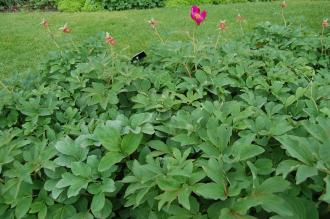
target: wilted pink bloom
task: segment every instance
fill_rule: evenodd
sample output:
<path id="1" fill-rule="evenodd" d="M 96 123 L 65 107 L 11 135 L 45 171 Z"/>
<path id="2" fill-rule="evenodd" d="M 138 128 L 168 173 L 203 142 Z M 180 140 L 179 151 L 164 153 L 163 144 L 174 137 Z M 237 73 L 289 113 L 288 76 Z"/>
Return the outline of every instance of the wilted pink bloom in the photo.
<path id="1" fill-rule="evenodd" d="M 329 26 L 328 21 L 328 19 L 324 19 L 322 23 L 322 27 L 325 28 L 327 28 Z"/>
<path id="2" fill-rule="evenodd" d="M 110 45 L 115 45 L 116 43 L 116 41 L 107 31 L 105 37 L 105 42 Z"/>
<path id="3" fill-rule="evenodd" d="M 158 22 L 153 18 L 152 19 L 148 21 L 149 25 L 154 29 L 155 29 Z"/>
<path id="4" fill-rule="evenodd" d="M 44 28 L 48 28 L 49 26 L 48 20 L 47 20 L 43 18 L 43 19 L 41 23 L 44 27 Z"/>
<path id="5" fill-rule="evenodd" d="M 71 30 L 66 23 L 65 25 L 59 28 L 59 30 L 60 30 L 65 33 L 70 33 L 71 31 Z"/>
<path id="6" fill-rule="evenodd" d="M 280 5 L 282 9 L 283 8 L 286 8 L 287 6 L 287 5 L 286 1 L 282 1 Z"/>
<path id="7" fill-rule="evenodd" d="M 197 25 L 201 25 L 199 24 L 202 23 L 205 19 L 207 14 L 206 10 L 202 10 L 204 11 L 201 13 L 200 12 L 200 8 L 198 6 L 194 5 L 193 5 L 191 9 L 191 18 L 195 21 Z"/>
<path id="8" fill-rule="evenodd" d="M 236 20 L 239 22 L 245 21 L 244 20 L 245 18 L 239 14 L 236 16 Z"/>
<path id="9" fill-rule="evenodd" d="M 219 25 L 219 29 L 224 30 L 226 26 L 226 22 L 227 21 L 224 20 L 220 21 Z"/>

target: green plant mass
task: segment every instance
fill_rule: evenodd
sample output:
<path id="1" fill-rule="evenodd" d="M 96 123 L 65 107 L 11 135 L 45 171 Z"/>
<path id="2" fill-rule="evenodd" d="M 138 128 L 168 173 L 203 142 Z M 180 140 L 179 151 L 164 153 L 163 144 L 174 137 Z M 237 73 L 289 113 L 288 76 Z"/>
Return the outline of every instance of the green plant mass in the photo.
<path id="1" fill-rule="evenodd" d="M 317 32 L 295 19 L 290 19 L 287 12 L 291 4 L 284 1 L 276 5 L 278 24 L 266 20 L 249 29 L 246 14 L 236 14 L 232 20 L 221 19 L 214 24 L 212 35 L 204 27 L 212 18 L 212 12 L 206 7 L 192 6 L 185 16 L 190 20 L 187 31 L 181 29 L 180 36 L 171 37 L 162 29 L 163 23 L 156 17 L 142 22 L 149 27 L 148 39 L 153 39 L 150 48 L 134 59 L 128 56 L 123 39 L 110 29 L 86 40 L 82 43 L 75 41 L 76 26 L 64 22 L 60 28 L 56 27 L 51 19 L 44 18 L 38 27 L 48 35 L 47 41 L 57 48 L 41 61 L 37 69 L 24 74 L 14 73 L 0 81 L 0 219 L 72 219 L 91 218 L 108 219 L 113 218 L 128 219 L 325 219 L 330 217 L 330 98 L 330 36 L 328 19 L 324 16 L 317 24 Z M 94 11 L 94 6 L 90 0 L 88 4 L 79 4 L 87 11 Z"/>
<path id="2" fill-rule="evenodd" d="M 58 51 L 52 52 L 36 73 L 17 75 L 0 83 L 0 218 L 169 218 L 232 219 L 236 218 L 313 219 L 325 217 L 329 214 L 330 192 L 330 161 L 329 156 L 330 102 L 328 97 L 330 93 L 330 36 L 324 19 L 322 36 L 304 27 L 277 25 L 266 22 L 255 27 L 253 31 L 227 41 L 220 39 L 202 39 L 193 33 L 192 40 L 164 42 L 157 30 L 157 20 L 150 20 L 150 24 L 160 39 L 160 43 L 153 45 L 144 61 L 132 64 L 130 59 L 116 49 L 115 37 L 107 33 L 88 40 L 83 44 L 61 45 Z M 198 25 L 203 25 L 204 20 L 199 23 L 199 9 L 195 7 L 192 16 Z M 228 26 L 222 26 L 221 35 Z M 44 20 L 43 25 L 48 29 L 48 23 Z"/>

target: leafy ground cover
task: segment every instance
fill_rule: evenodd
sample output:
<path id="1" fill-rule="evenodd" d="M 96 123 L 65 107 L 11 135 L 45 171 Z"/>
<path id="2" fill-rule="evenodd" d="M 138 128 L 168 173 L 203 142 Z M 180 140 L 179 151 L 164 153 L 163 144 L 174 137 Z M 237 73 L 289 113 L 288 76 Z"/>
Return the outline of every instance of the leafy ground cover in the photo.
<path id="1" fill-rule="evenodd" d="M 170 41 L 153 45 L 150 49 L 148 58 L 142 62 L 132 63 L 125 53 L 117 50 L 112 37 L 104 33 L 81 44 L 71 44 L 51 53 L 49 58 L 43 62 L 36 72 L 14 75 L 0 84 L 0 218 L 109 218 L 234 219 L 240 218 L 249 219 L 313 219 L 329 217 L 330 190 L 329 130 L 330 126 L 330 39 L 328 22 L 324 20 L 322 36 L 297 22 L 286 26 L 264 22 L 249 33 L 245 33 L 235 39 L 205 38 L 190 31 L 191 41 Z M 197 9 L 192 16 L 197 23 L 202 22 Z M 194 31 L 201 32 L 205 29 L 201 28 Z M 201 27 L 208 22 L 203 20 Z M 321 28 L 322 19 L 317 26 Z"/>
<path id="2" fill-rule="evenodd" d="M 187 15 L 188 7 L 184 8 L 168 8 L 136 11 L 83 13 L 20 13 L 0 14 L 0 79 L 15 72 L 22 72 L 29 68 L 35 69 L 40 60 L 47 55 L 49 51 L 55 49 L 55 45 L 51 42 L 47 32 L 38 26 L 43 17 L 48 19 L 52 28 L 56 29 L 67 22 L 73 30 L 74 34 L 73 40 L 78 44 L 99 32 L 104 31 L 110 31 L 118 40 L 118 50 L 130 47 L 126 50 L 126 54 L 132 55 L 141 50 L 147 50 L 151 43 L 158 39 L 152 35 L 150 27 L 146 23 L 150 18 L 154 17 L 160 22 L 159 31 L 163 34 L 165 38 L 171 40 L 187 40 L 185 32 L 192 29 L 193 24 Z M 257 22 L 265 21 L 280 24 L 281 20 L 279 19 L 280 11 L 278 7 L 279 2 L 266 3 L 256 3 L 234 4 L 214 6 L 206 6 L 208 13 L 207 22 L 201 27 L 199 33 L 200 37 L 206 37 L 213 36 L 217 34 L 216 26 L 220 20 L 226 20 L 228 27 L 226 33 L 223 37 L 229 39 L 240 34 L 240 30 L 234 18 L 239 13 L 246 17 L 246 23 L 244 27 L 246 31 L 251 30 Z M 326 12 L 330 11 L 330 1 L 302 1 L 290 1 L 290 5 L 286 11 L 288 21 L 297 21 L 300 25 L 309 27 L 316 31 L 320 31 L 319 24 L 322 19 L 327 16 Z M 59 37 L 61 43 L 65 42 L 65 37 Z"/>

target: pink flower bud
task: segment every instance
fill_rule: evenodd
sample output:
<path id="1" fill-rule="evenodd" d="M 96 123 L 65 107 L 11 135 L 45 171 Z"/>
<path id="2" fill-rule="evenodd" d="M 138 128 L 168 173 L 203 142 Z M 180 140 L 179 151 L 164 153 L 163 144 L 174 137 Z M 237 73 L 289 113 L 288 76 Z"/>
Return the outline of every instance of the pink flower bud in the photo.
<path id="1" fill-rule="evenodd" d="M 70 33 L 71 31 L 71 30 L 66 23 L 65 25 L 59 28 L 59 30 L 65 33 Z"/>
<path id="2" fill-rule="evenodd" d="M 328 21 L 328 19 L 324 19 L 322 22 L 322 26 L 323 28 L 327 28 L 329 26 Z"/>
<path id="3" fill-rule="evenodd" d="M 155 26 L 159 23 L 153 18 L 152 19 L 148 21 L 149 25 L 154 29 L 157 27 Z"/>
<path id="4" fill-rule="evenodd" d="M 43 18 L 42 23 L 41 21 L 41 26 L 42 24 L 44 28 L 48 28 L 49 26 L 48 20 L 47 20 Z"/>
<path id="5" fill-rule="evenodd" d="M 226 22 L 227 21 L 224 20 L 220 21 L 219 25 L 219 29 L 224 30 L 226 26 Z"/>
<path id="6" fill-rule="evenodd" d="M 286 1 L 282 1 L 280 5 L 282 9 L 283 8 L 286 8 L 287 6 L 287 5 Z"/>
<path id="7" fill-rule="evenodd" d="M 106 31 L 105 38 L 105 42 L 110 45 L 115 45 L 116 44 L 116 40 L 107 32 Z"/>

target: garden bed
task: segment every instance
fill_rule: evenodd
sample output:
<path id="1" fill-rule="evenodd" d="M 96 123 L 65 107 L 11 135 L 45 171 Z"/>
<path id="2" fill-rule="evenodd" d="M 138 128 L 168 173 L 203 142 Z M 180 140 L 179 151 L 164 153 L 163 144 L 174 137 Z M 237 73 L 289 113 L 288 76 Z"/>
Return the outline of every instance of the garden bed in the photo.
<path id="1" fill-rule="evenodd" d="M 132 64 L 130 58 L 114 49 L 117 43 L 115 36 L 104 33 L 81 44 L 60 45 L 58 50 L 52 53 L 36 72 L 24 75 L 18 74 L 0 84 L 0 217 L 5 218 L 187 218 L 233 219 L 238 218 L 307 219 L 327 218 L 329 214 L 330 192 L 329 130 L 330 126 L 330 71 L 330 38 L 326 21 L 319 24 L 323 34 L 316 34 L 308 28 L 291 24 L 276 25 L 266 22 L 256 26 L 251 33 L 241 32 L 238 37 L 225 41 L 222 37 L 228 23 L 224 22 L 219 26 L 219 38 L 199 38 L 197 33 L 200 29 L 190 31 L 190 41 L 165 41 L 158 31 L 159 23 L 151 19 L 150 24 L 160 41 L 150 49 L 144 61 Z M 204 25 L 206 15 L 195 8 L 190 15 L 197 24 Z M 73 34 L 69 25 L 60 29 L 67 34 Z M 44 20 L 42 24 L 48 30 L 48 21 Z M 243 18 L 238 16 L 238 23 L 243 22 Z"/>

